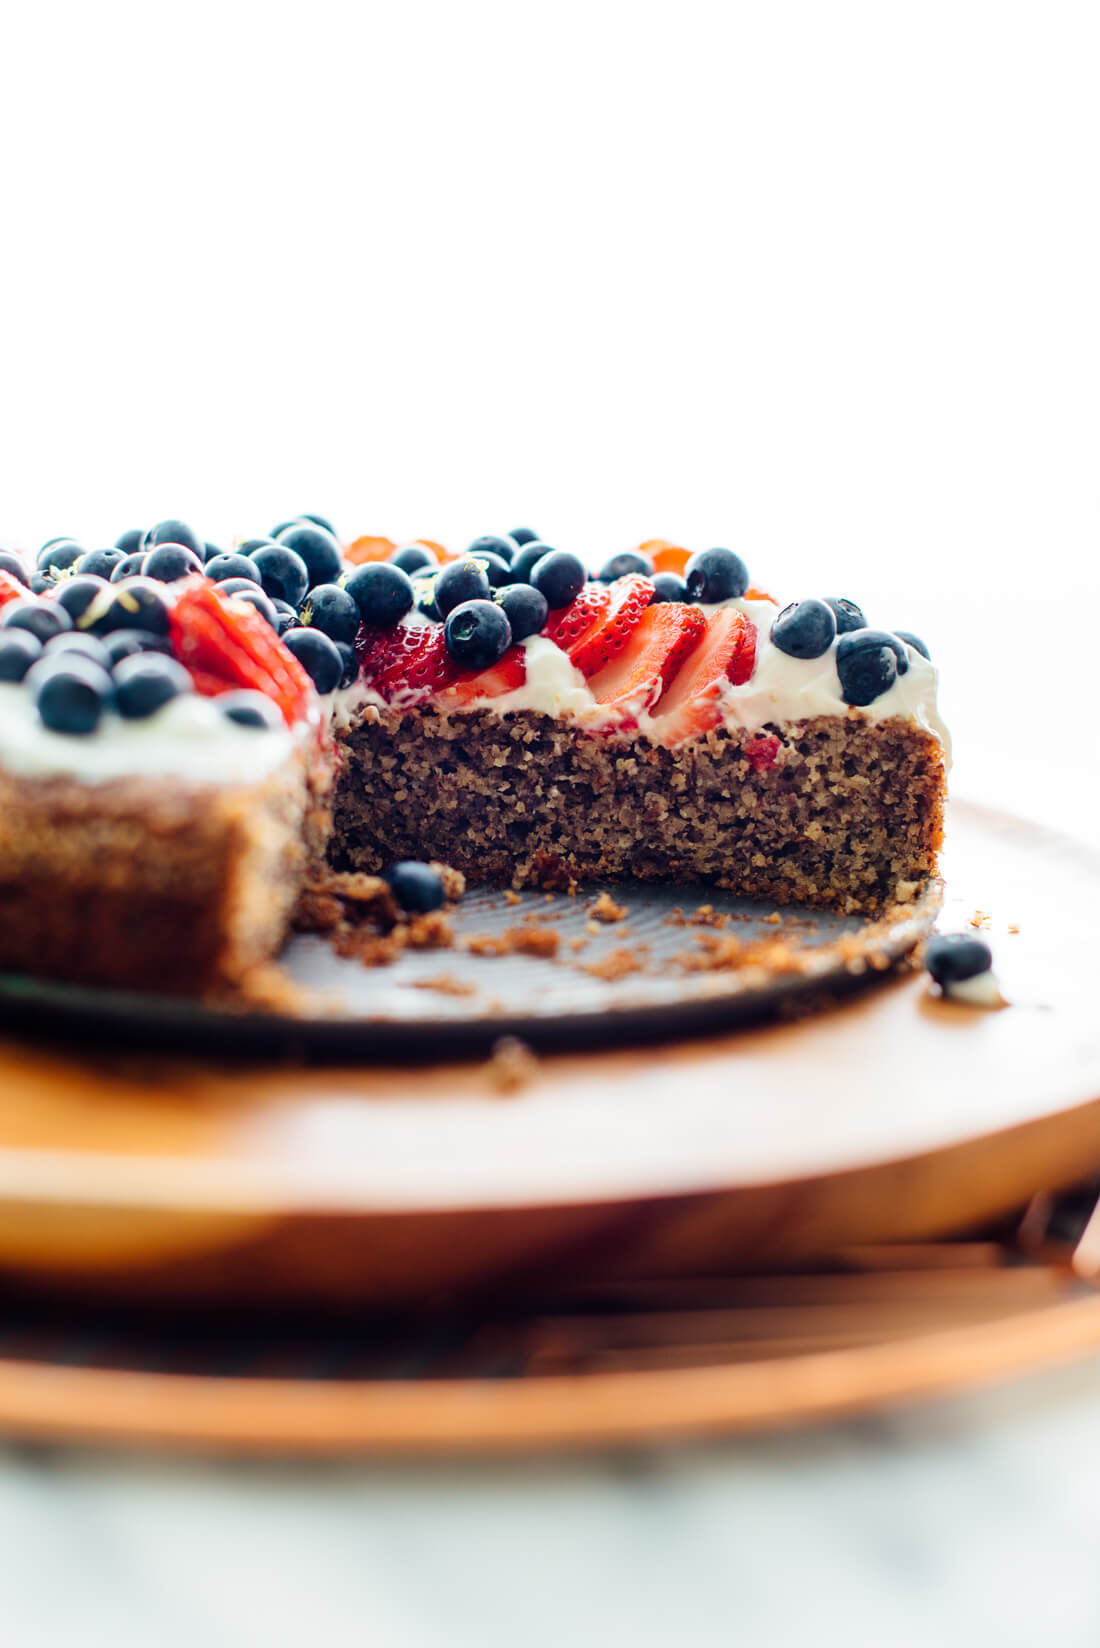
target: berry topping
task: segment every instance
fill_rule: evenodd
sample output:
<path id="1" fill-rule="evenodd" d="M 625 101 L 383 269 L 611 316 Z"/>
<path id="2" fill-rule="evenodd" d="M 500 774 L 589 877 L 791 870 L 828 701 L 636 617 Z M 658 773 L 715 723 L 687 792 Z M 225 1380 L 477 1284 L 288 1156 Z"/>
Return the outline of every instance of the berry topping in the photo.
<path id="1" fill-rule="evenodd" d="M 637 713 L 653 705 L 673 679 L 683 662 L 699 643 L 706 629 L 706 618 L 692 607 L 663 604 L 647 606 L 641 615 L 627 644 L 615 659 L 588 682 L 597 703 L 617 706 Z"/>
<path id="2" fill-rule="evenodd" d="M 864 628 L 841 636 L 837 644 L 836 661 L 842 696 L 845 703 L 856 706 L 868 705 L 893 686 L 898 674 L 898 650 L 905 650 L 896 637 L 881 631 Z"/>
<path id="3" fill-rule="evenodd" d="M 444 631 L 446 646 L 454 662 L 461 668 L 477 671 L 487 669 L 502 659 L 512 643 L 512 632 L 506 615 L 500 606 L 488 599 L 470 599 L 453 608 L 446 618 Z"/>
<path id="4" fill-rule="evenodd" d="M 284 543 L 259 548 L 252 557 L 254 566 L 259 575 L 266 595 L 287 601 L 295 609 L 299 606 L 311 583 L 326 581 L 325 577 L 311 578 L 306 562 L 293 548 Z M 321 529 L 309 528 L 314 532 Z"/>
<path id="5" fill-rule="evenodd" d="M 657 572 L 671 572 L 683 576 L 687 563 L 690 558 L 690 550 L 662 539 L 647 541 L 638 547 L 640 554 L 649 556 Z"/>
<path id="6" fill-rule="evenodd" d="M 673 745 L 706 732 L 720 723 L 722 717 L 721 700 L 726 684 L 741 685 L 750 678 L 755 660 L 756 627 L 736 609 L 725 609 L 707 617 L 703 635 L 657 707 L 656 714 L 660 721 L 663 741 Z M 695 609 L 665 606 L 653 610 L 664 612 L 691 611 Z"/>
<path id="7" fill-rule="evenodd" d="M 146 536 L 145 529 L 135 529 L 126 530 L 116 539 L 115 547 L 123 553 L 127 555 L 135 553 L 143 548 Z"/>
<path id="8" fill-rule="evenodd" d="M 161 543 L 146 554 L 142 568 L 143 575 L 163 583 L 171 583 L 205 569 L 201 554 L 197 553 L 186 546 L 173 543 Z"/>
<path id="9" fill-rule="evenodd" d="M 103 647 L 111 669 L 124 658 L 142 653 L 153 653 L 170 655 L 171 645 L 169 638 L 140 630 L 119 630 L 103 638 Z"/>
<path id="10" fill-rule="evenodd" d="M 653 586 L 648 578 L 637 574 L 618 577 L 610 587 L 610 604 L 592 627 L 569 651 L 571 662 L 586 676 L 593 676 L 607 665 L 625 649 L 653 597 Z"/>
<path id="11" fill-rule="evenodd" d="M 925 945 L 924 965 L 935 981 L 942 986 L 965 981 L 989 970 L 992 966 L 992 953 L 988 944 L 980 938 L 966 933 L 934 934 Z"/>
<path id="12" fill-rule="evenodd" d="M 59 657 L 41 659 L 28 674 L 27 683 L 33 695 L 38 714 L 44 725 L 52 731 L 72 735 L 89 735 L 95 731 L 105 710 L 114 698 L 111 676 L 95 663 L 78 655 L 66 654 Z"/>
<path id="13" fill-rule="evenodd" d="M 20 580 L 18 576 L 0 568 L 0 608 L 13 601 L 28 599 L 28 585 Z"/>
<path id="14" fill-rule="evenodd" d="M 408 573 L 395 563 L 379 562 L 367 562 L 356 567 L 347 576 L 344 587 L 347 593 L 354 601 L 363 622 L 376 628 L 386 628 L 395 624 L 411 609 L 414 599 L 414 587 Z"/>
<path id="15" fill-rule="evenodd" d="M 443 711 L 477 701 L 496 698 L 521 688 L 526 682 L 526 663 L 524 649 L 514 644 L 504 654 L 499 662 L 487 668 L 466 670 L 458 674 L 452 683 L 435 694 L 434 702 Z"/>
<path id="16" fill-rule="evenodd" d="M 710 548 L 692 555 L 683 570 L 692 602 L 711 604 L 743 596 L 749 585 L 749 574 L 745 563 L 741 557 L 727 548 Z"/>
<path id="17" fill-rule="evenodd" d="M 598 575 L 600 581 L 609 583 L 628 574 L 637 574 L 651 578 L 655 569 L 652 561 L 646 556 L 634 551 L 618 553 L 610 558 L 601 569 Z"/>
<path id="18" fill-rule="evenodd" d="M 443 618 L 435 599 L 435 573 L 413 576 L 412 583 L 416 608 L 421 614 L 433 622 L 442 624 Z"/>
<path id="19" fill-rule="evenodd" d="M 395 900 L 402 909 L 411 913 L 426 913 L 441 907 L 445 901 L 445 891 L 441 877 L 429 864 L 418 861 L 404 861 L 392 865 L 383 872 Z"/>
<path id="20" fill-rule="evenodd" d="M 341 661 L 341 674 L 338 684 L 338 688 L 345 688 L 351 685 L 357 678 L 359 667 L 358 658 L 354 649 L 353 645 L 338 641 L 333 642 Z"/>
<path id="21" fill-rule="evenodd" d="M 145 548 L 150 551 L 159 546 L 168 544 L 179 545 L 191 550 L 201 562 L 204 554 L 203 539 L 186 523 L 177 519 L 167 519 L 156 524 L 149 533 L 145 541 Z"/>
<path id="22" fill-rule="evenodd" d="M 522 526 L 512 529 L 508 535 L 514 543 L 522 547 L 534 542 L 541 541 L 538 534 L 531 528 Z"/>
<path id="23" fill-rule="evenodd" d="M 333 640 L 319 629 L 312 627 L 291 627 L 283 633 L 282 641 L 307 672 L 319 693 L 326 694 L 336 689 L 343 671 L 343 663 Z"/>
<path id="24" fill-rule="evenodd" d="M 491 585 L 485 566 L 472 558 L 465 557 L 444 567 L 435 578 L 433 588 L 435 603 L 443 619 L 456 607 L 463 603 L 477 600 L 488 601 L 491 596 Z"/>
<path id="25" fill-rule="evenodd" d="M 21 682 L 28 670 L 42 655 L 42 643 L 29 631 L 21 629 L 6 629 L 0 633 L 0 682 Z"/>
<path id="26" fill-rule="evenodd" d="M 219 691 L 211 682 L 253 688 L 267 694 L 277 705 L 288 725 L 304 714 L 309 705 L 311 689 L 309 676 L 259 613 L 222 593 L 222 587 L 197 579 L 180 596 L 170 616 L 174 655 L 193 673 L 199 692 Z"/>
<path id="27" fill-rule="evenodd" d="M 495 598 L 508 619 L 514 642 L 519 642 L 541 631 L 549 616 L 549 609 L 545 597 L 530 584 L 510 584 L 498 592 Z"/>
<path id="28" fill-rule="evenodd" d="M 246 580 L 228 580 L 220 586 L 223 593 L 232 594 L 233 598 L 250 606 L 260 614 L 276 633 L 281 636 L 288 628 L 298 625 L 298 615 L 290 608 L 285 615 L 277 610 L 274 602 L 267 596 L 259 585 Z"/>
<path id="29" fill-rule="evenodd" d="M 106 580 L 110 579 L 114 571 L 127 557 L 120 548 L 108 548 L 86 552 L 76 564 L 76 572 L 81 575 L 87 574 Z"/>
<path id="30" fill-rule="evenodd" d="M 209 541 L 205 541 L 203 545 L 202 556 L 204 563 L 208 565 L 214 558 L 226 552 L 219 546 Z"/>
<path id="31" fill-rule="evenodd" d="M 88 607 L 77 621 L 77 627 L 90 630 L 97 635 L 128 628 L 167 634 L 169 630 L 168 605 L 158 582 L 130 579 L 115 585 L 113 578 L 108 590 Z"/>
<path id="32" fill-rule="evenodd" d="M 44 545 L 37 558 L 36 564 L 39 571 L 62 571 L 76 564 L 82 557 L 85 552 L 82 546 L 70 539 L 55 539 Z"/>
<path id="33" fill-rule="evenodd" d="M 509 582 L 527 583 L 531 581 L 531 575 L 535 566 L 544 555 L 550 552 L 551 547 L 539 539 L 526 541 L 515 555 L 510 565 Z"/>
<path id="34" fill-rule="evenodd" d="M 446 645 L 442 626 L 426 624 L 403 624 L 387 630 L 363 629 L 357 638 L 356 649 L 359 653 L 364 680 L 390 703 L 411 704 L 447 685 L 455 678 L 457 671 Z"/>
<path id="35" fill-rule="evenodd" d="M 38 639 L 43 645 L 55 635 L 73 627 L 72 620 L 68 612 L 54 603 L 28 598 L 8 602 L 0 611 L 0 622 L 5 628 L 10 627 L 26 629 Z"/>
<path id="36" fill-rule="evenodd" d="M 283 718 L 274 704 L 261 691 L 247 690 L 229 691 L 218 698 L 218 708 L 229 720 L 240 726 L 252 729 L 279 730 L 284 726 Z"/>
<path id="37" fill-rule="evenodd" d="M 172 658 L 150 651 L 121 659 L 113 672 L 117 708 L 120 715 L 128 719 L 145 719 L 174 698 L 193 691 L 193 681 L 185 668 Z"/>
<path id="38" fill-rule="evenodd" d="M 774 645 L 786 655 L 800 659 L 815 659 L 823 655 L 831 646 L 837 631 L 836 619 L 831 607 L 821 600 L 810 598 L 787 605 L 780 611 L 771 626 L 770 637 Z"/>
<path id="39" fill-rule="evenodd" d="M 510 566 L 517 551 L 517 543 L 513 538 L 490 535 L 485 535 L 474 540 L 468 547 L 465 554 L 471 556 L 491 555 Z"/>
<path id="40" fill-rule="evenodd" d="M 94 600 L 101 598 L 109 586 L 105 577 L 79 572 L 74 576 L 66 579 L 57 586 L 52 598 L 57 605 L 64 607 L 74 622 L 82 616 Z"/>
<path id="41" fill-rule="evenodd" d="M 394 565 L 410 575 L 425 568 L 434 569 L 439 563 L 432 551 L 420 544 L 410 544 L 393 551 L 389 557 L 389 564 Z"/>
<path id="42" fill-rule="evenodd" d="M 140 550 L 133 552 L 127 553 L 122 560 L 115 564 L 109 576 L 111 582 L 120 582 L 124 579 L 140 574 L 146 557 L 145 551 Z"/>
<path id="43" fill-rule="evenodd" d="M 235 552 L 244 555 L 251 557 L 260 549 L 271 546 L 277 543 L 277 539 L 266 537 L 245 539 L 236 545 Z"/>
<path id="44" fill-rule="evenodd" d="M 551 610 L 556 611 L 571 604 L 584 587 L 587 580 L 587 571 L 582 561 L 573 553 L 561 550 L 550 550 L 539 559 L 532 570 L 529 580 L 545 597 Z"/>
<path id="45" fill-rule="evenodd" d="M 359 606 L 347 589 L 332 583 L 324 583 L 311 589 L 301 610 L 301 622 L 318 630 L 334 642 L 353 643 L 361 618 Z"/>
<path id="46" fill-rule="evenodd" d="M 686 603 L 690 599 L 686 582 L 677 572 L 663 571 L 654 574 L 651 581 L 654 588 L 653 602 L 675 602 Z"/>
<path id="47" fill-rule="evenodd" d="M 867 621 L 860 607 L 855 603 L 845 598 L 825 598 L 825 604 L 833 611 L 836 621 L 837 635 L 844 635 L 867 627 Z"/>
<path id="48" fill-rule="evenodd" d="M 742 752 L 757 774 L 770 769 L 774 764 L 781 746 L 779 738 L 773 734 L 761 734 L 747 741 Z"/>
<path id="49" fill-rule="evenodd" d="M 7 551 L 0 551 L 0 570 L 18 581 L 21 585 L 26 586 L 28 577 L 28 570 L 20 557 Z"/>
<path id="50" fill-rule="evenodd" d="M 893 633 L 909 647 L 913 648 L 926 659 L 930 661 L 930 653 L 926 644 L 918 637 L 910 632 L 896 629 Z"/>
<path id="51" fill-rule="evenodd" d="M 46 644 L 44 650 L 46 657 L 53 658 L 62 652 L 74 653 L 91 660 L 109 674 L 111 667 L 111 660 L 103 643 L 91 634 L 70 630 L 61 633 L 51 638 Z"/>
<path id="52" fill-rule="evenodd" d="M 307 572 L 307 587 L 336 581 L 344 569 L 339 544 L 334 534 L 315 520 L 308 518 L 285 527 L 278 535 L 278 541 L 296 554 L 304 564 Z"/>
<path id="53" fill-rule="evenodd" d="M 352 566 L 368 562 L 389 560 L 396 548 L 393 540 L 383 537 L 363 535 L 344 548 L 343 554 L 344 560 Z"/>
<path id="54" fill-rule="evenodd" d="M 229 579 L 247 579 L 259 585 L 260 575 L 252 558 L 239 552 L 219 552 L 205 563 L 204 569 L 206 576 L 215 582 L 221 583 Z"/>
<path id="55" fill-rule="evenodd" d="M 27 586 L 33 594 L 40 595 L 52 588 L 55 582 L 54 572 L 44 573 L 36 571 L 28 577 Z"/>
<path id="56" fill-rule="evenodd" d="M 598 583 L 587 584 L 570 606 L 552 614 L 543 632 L 564 651 L 570 652 L 576 643 L 583 639 L 606 614 L 611 607 L 611 593 L 609 587 Z"/>
<path id="57" fill-rule="evenodd" d="M 479 551 L 471 557 L 483 568 L 492 588 L 500 588 L 514 581 L 510 564 L 501 556 L 487 551 Z"/>

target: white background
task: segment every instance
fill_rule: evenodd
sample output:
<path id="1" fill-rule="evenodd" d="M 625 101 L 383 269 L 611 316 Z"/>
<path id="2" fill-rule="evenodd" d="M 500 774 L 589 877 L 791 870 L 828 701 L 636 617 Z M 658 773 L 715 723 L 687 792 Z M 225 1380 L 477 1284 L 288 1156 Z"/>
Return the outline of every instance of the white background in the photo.
<path id="1" fill-rule="evenodd" d="M 0 541 L 29 547 L 63 531 L 95 544 L 169 514 L 188 517 L 210 538 L 259 531 L 304 508 L 332 514 L 344 535 L 439 536 L 452 543 L 525 522 L 549 540 L 599 557 L 650 536 L 733 545 L 776 594 L 850 594 L 879 622 L 924 632 L 940 663 L 963 774 L 978 753 L 1085 769 L 1100 753 L 1090 708 L 1100 627 L 1098 456 L 1100 452 L 1100 57 L 1092 5 L 554 4 L 197 4 L 38 5 L 4 13 L 0 79 Z"/>

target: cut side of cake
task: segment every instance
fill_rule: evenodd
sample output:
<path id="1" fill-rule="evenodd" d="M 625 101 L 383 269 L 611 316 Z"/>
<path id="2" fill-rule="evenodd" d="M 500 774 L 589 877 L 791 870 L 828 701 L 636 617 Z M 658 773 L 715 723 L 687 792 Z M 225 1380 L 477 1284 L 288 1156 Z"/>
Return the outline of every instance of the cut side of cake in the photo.
<path id="1" fill-rule="evenodd" d="M 211 996 L 233 989 L 282 948 L 309 867 L 377 872 L 402 859 L 444 860 L 474 882 L 556 889 L 595 879 L 711 884 L 750 898 L 867 915 L 913 899 L 937 869 L 949 745 L 936 710 L 936 671 L 917 637 L 872 628 L 852 601 L 812 598 L 780 608 L 729 549 L 689 552 L 662 542 L 614 559 L 594 578 L 579 558 L 523 534 L 478 540 L 460 557 L 435 544 L 358 540 L 343 551 L 326 524 L 303 517 L 228 554 L 200 543 L 181 522 L 162 523 L 135 548 L 85 552 L 63 540 L 44 547 L 34 573 L 17 557 L 0 554 L 0 970 L 89 983 Z"/>

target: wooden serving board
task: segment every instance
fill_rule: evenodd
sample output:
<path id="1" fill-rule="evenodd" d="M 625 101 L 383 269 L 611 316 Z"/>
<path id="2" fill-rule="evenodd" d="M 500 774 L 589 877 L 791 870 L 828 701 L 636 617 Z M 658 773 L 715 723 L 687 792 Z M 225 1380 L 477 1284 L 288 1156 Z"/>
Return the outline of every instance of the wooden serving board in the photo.
<path id="1" fill-rule="evenodd" d="M 0 1046 L 0 1268 L 11 1277 L 91 1292 L 213 1299 L 391 1302 L 532 1285 L 534 1278 L 654 1277 L 793 1265 L 855 1243 L 913 1241 L 963 1229 L 1100 1167 L 1100 1022 L 1089 960 L 1100 925 L 1100 853 L 1003 812 L 957 803 L 950 809 L 946 927 L 984 911 L 1009 1007 L 991 1014 L 934 1000 L 922 974 L 897 974 L 815 1016 L 684 1041 L 540 1057 L 530 1085 L 503 1096 L 484 1061 L 355 1065 L 317 1066 L 67 1050 L 7 1038 Z"/>

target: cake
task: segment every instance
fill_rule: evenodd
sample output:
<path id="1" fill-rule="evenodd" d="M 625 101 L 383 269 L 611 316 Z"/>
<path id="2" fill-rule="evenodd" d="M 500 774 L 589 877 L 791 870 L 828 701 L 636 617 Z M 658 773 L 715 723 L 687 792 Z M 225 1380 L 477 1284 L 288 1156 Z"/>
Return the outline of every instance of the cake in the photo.
<path id="1" fill-rule="evenodd" d="M 689 551 L 661 540 L 610 560 L 595 577 L 571 552 L 553 549 L 526 530 L 476 541 L 458 557 L 431 543 L 360 539 L 343 548 L 323 517 L 302 517 L 224 553 L 177 520 L 125 535 L 108 551 L 53 539 L 36 559 L 0 554 L 0 970 L 112 986 L 206 995 L 231 991 L 283 947 L 305 878 L 324 862 L 337 871 L 380 872 L 397 860 L 442 860 L 477 882 L 556 889 L 587 881 L 657 880 L 718 886 L 747 897 L 870 916 L 913 899 L 937 869 L 948 745 L 936 708 L 936 671 L 922 642 L 906 632 L 873 629 L 851 600 L 813 597 L 780 607 L 729 549 Z"/>

